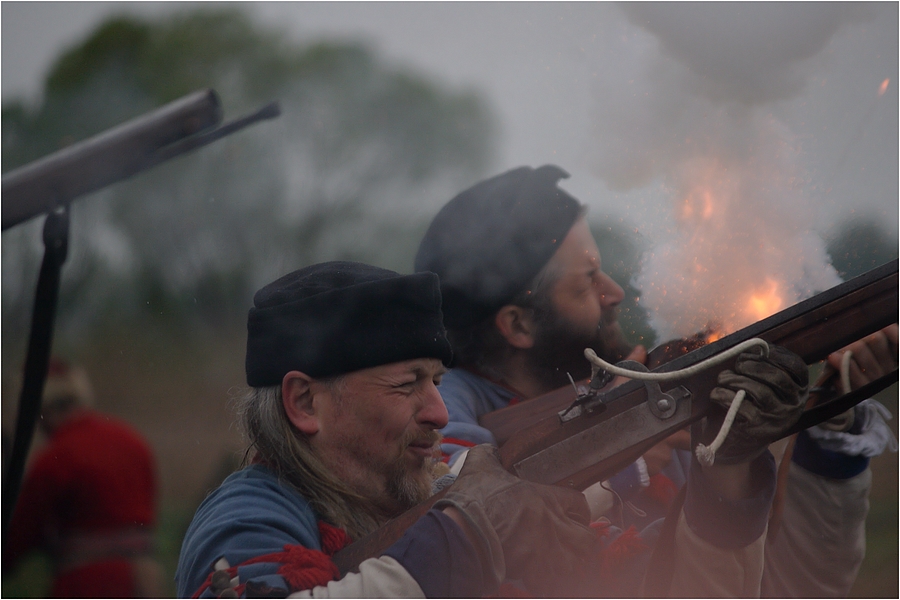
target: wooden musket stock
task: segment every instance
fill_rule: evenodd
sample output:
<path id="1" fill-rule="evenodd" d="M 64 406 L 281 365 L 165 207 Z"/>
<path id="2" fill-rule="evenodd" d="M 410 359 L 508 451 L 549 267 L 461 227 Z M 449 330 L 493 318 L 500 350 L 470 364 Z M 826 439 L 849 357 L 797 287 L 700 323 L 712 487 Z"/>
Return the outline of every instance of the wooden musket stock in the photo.
<path id="1" fill-rule="evenodd" d="M 566 444 L 608 424 L 616 417 L 647 402 L 647 387 L 640 381 L 629 381 L 606 394 L 606 410 L 561 423 L 558 413 L 575 401 L 575 391 L 568 386 L 534 399 L 490 413 L 481 419 L 481 424 L 493 432 L 500 445 L 501 461 L 505 468 L 525 479 L 582 489 L 595 482 L 605 480 L 632 462 L 654 445 L 680 429 L 703 418 L 709 409 L 708 396 L 715 384 L 718 371 L 734 366 L 732 361 L 669 385 L 664 392 L 683 385 L 690 393 L 690 410 L 687 415 L 645 436 L 626 431 L 634 440 L 612 452 L 604 449 L 616 442 L 615 437 L 591 439 L 590 464 L 582 468 L 583 456 L 571 464 L 558 464 L 567 461 Z M 898 321 L 898 261 L 894 260 L 723 338 L 674 359 L 652 370 L 659 372 L 668 372 L 688 367 L 751 338 L 760 338 L 793 351 L 810 364 L 823 360 L 828 354 Z M 379 555 L 396 540 L 443 495 L 439 494 L 387 523 L 380 529 L 336 554 L 334 560 L 343 574 L 355 570 L 362 560 Z M 846 409 L 897 380 L 895 371 L 850 395 L 831 400 L 825 405 L 804 413 L 800 427 L 810 427 Z"/>

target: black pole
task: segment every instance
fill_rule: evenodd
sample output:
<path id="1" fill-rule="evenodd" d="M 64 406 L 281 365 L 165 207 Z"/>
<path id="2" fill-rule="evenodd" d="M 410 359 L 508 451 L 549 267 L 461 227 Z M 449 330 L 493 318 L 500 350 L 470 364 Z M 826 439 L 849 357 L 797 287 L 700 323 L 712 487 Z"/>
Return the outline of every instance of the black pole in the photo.
<path id="1" fill-rule="evenodd" d="M 43 239 L 45 250 L 35 294 L 30 334 L 24 369 L 24 375 L 14 440 L 10 460 L 3 479 L 2 498 L 4 544 L 8 540 L 11 522 L 21 485 L 26 457 L 30 448 L 37 419 L 40 413 L 43 391 L 48 369 L 59 288 L 61 268 L 66 258 L 68 245 L 69 217 L 68 206 L 63 206 L 48 214 L 43 228 Z"/>

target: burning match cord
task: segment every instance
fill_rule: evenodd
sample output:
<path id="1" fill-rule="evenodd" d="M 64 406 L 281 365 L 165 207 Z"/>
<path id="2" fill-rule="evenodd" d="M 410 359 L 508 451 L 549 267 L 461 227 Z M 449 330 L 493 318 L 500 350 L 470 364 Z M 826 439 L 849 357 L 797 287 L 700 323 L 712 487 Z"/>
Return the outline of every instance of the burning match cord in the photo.
<path id="1" fill-rule="evenodd" d="M 768 356 L 769 347 L 765 341 L 759 338 L 752 338 L 718 354 L 696 364 L 680 370 L 663 373 L 651 373 L 631 370 L 615 366 L 603 360 L 590 348 L 585 348 L 584 355 L 592 365 L 592 379 L 601 368 L 611 374 L 646 381 L 669 381 L 690 376 L 730 359 L 751 347 L 758 346 L 762 348 L 765 355 Z M 740 389 L 734 397 L 721 427 L 715 439 L 708 447 L 702 444 L 698 444 L 695 451 L 698 461 L 703 465 L 708 467 L 714 464 L 716 452 L 723 444 L 745 395 L 744 391 Z M 845 359 L 848 368 L 842 370 L 848 373 L 846 381 L 849 382 L 849 360 Z"/>

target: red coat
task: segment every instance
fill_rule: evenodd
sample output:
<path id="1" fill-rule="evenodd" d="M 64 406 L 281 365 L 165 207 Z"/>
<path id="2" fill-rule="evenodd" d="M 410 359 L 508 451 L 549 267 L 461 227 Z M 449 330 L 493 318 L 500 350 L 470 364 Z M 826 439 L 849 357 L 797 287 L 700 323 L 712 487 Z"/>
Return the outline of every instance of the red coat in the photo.
<path id="1" fill-rule="evenodd" d="M 35 459 L 24 480 L 12 522 L 9 543 L 3 550 L 4 568 L 13 565 L 32 550 L 41 549 L 48 551 L 57 563 L 57 573 L 51 593 L 53 597 L 133 597 L 136 593 L 131 557 L 149 555 L 152 545 L 152 530 L 155 525 L 157 486 L 155 461 L 146 440 L 127 424 L 97 412 L 85 412 L 73 417 L 61 425 Z"/>

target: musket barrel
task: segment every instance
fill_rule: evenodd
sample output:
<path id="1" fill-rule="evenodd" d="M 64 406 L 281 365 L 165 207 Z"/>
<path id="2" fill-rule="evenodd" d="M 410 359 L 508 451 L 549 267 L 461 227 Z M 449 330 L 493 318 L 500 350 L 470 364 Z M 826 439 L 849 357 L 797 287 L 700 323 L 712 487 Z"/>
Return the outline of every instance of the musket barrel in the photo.
<path id="1" fill-rule="evenodd" d="M 48 212 L 81 196 L 133 175 L 153 162 L 153 155 L 163 147 L 219 124 L 222 119 L 221 105 L 215 92 L 211 88 L 190 94 L 143 115 L 14 170 L 2 178 L 2 229 L 6 229 L 40 214 Z"/>
<path id="2" fill-rule="evenodd" d="M 897 321 L 898 295 L 898 261 L 894 260 L 788 308 L 765 319 L 709 344 L 688 344 L 684 346 L 685 353 L 653 369 L 662 372 L 686 368 L 750 338 L 760 337 L 769 342 L 784 346 L 801 356 L 807 364 L 812 364 L 850 343 Z M 575 400 L 576 394 L 569 385 L 537 398 L 500 409 L 484 415 L 479 419 L 480 425 L 490 430 L 501 446 L 514 435 L 549 419 L 554 423 L 548 427 L 555 430 L 557 413 L 567 407 Z M 629 388 L 621 387 L 617 393 L 623 393 Z"/>

